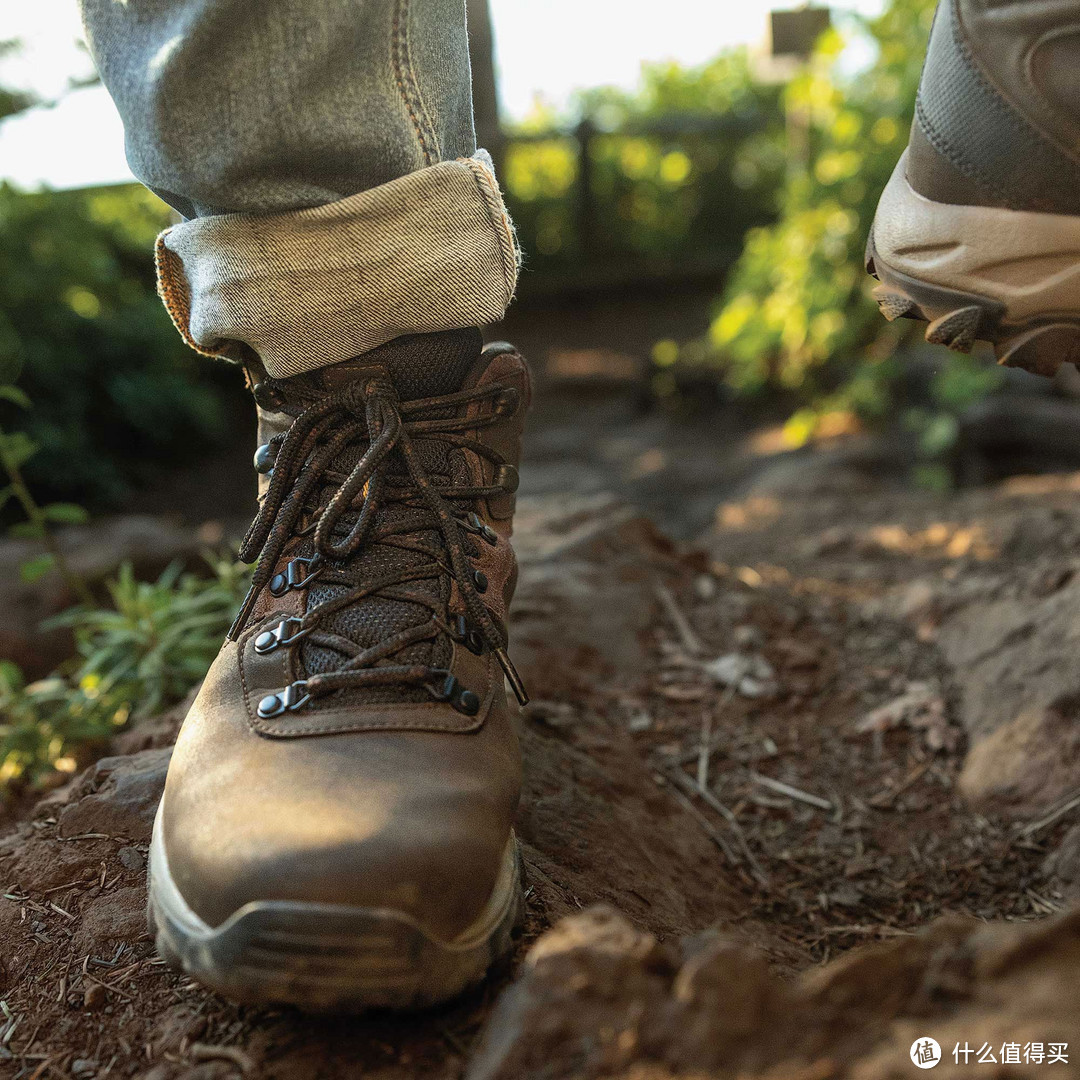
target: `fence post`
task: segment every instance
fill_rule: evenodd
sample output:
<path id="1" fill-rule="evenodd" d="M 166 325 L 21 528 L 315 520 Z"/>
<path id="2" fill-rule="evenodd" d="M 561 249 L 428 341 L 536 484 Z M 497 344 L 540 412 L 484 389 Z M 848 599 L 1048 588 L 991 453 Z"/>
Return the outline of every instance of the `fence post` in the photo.
<path id="1" fill-rule="evenodd" d="M 594 254 L 596 235 L 596 229 L 591 152 L 592 142 L 596 133 L 596 129 L 590 117 L 586 114 L 575 128 L 575 136 L 578 146 L 577 218 L 576 226 L 579 246 L 583 256 L 587 259 Z"/>

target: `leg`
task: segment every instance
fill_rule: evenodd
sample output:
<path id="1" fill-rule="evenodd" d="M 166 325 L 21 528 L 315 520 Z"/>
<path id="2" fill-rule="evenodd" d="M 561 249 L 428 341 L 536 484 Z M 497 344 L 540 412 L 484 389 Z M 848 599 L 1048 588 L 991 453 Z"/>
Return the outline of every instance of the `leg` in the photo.
<path id="1" fill-rule="evenodd" d="M 271 375 L 283 377 L 355 356 L 403 334 L 475 325 L 500 318 L 517 285 L 517 245 L 486 154 L 475 151 L 463 0 L 353 0 L 330 4 L 293 0 L 82 0 L 88 39 L 105 82 L 124 117 L 129 161 L 136 175 L 191 220 L 164 232 L 157 247 L 161 294 L 181 334 L 200 352 L 243 360 L 258 358 Z"/>
<path id="2" fill-rule="evenodd" d="M 243 362 L 259 409 L 262 504 L 240 552 L 255 568 L 249 594 L 178 735 L 154 829 L 150 861 L 150 913 L 159 951 L 204 983 L 238 1000 L 325 1009 L 427 1005 L 459 992 L 508 949 L 521 906 L 520 863 L 512 826 L 520 788 L 520 761 L 505 681 L 525 700 L 507 652 L 506 619 L 517 573 L 509 541 L 529 380 L 522 358 L 506 345 L 483 348 L 477 323 L 500 317 L 513 291 L 517 267 L 513 235 L 489 164 L 474 150 L 462 0 L 84 0 L 93 49 L 124 116 L 134 171 L 190 217 L 158 238 L 161 294 L 182 333 L 198 348 Z"/>
<path id="3" fill-rule="evenodd" d="M 82 0 L 83 17 L 94 60 L 124 119 L 128 160 L 135 175 L 187 218 L 232 212 L 273 213 L 334 202 L 439 162 L 475 153 L 464 0 L 354 0 L 348 3 L 314 4 L 304 0 L 183 0 L 182 4 L 165 0 Z"/>

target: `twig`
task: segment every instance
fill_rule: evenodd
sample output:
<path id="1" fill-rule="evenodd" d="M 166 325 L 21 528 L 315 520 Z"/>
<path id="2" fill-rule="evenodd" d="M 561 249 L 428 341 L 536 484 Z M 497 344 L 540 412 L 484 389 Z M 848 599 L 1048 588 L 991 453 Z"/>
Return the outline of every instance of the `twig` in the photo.
<path id="1" fill-rule="evenodd" d="M 220 1045 L 211 1045 L 200 1043 L 194 1043 L 189 1047 L 188 1054 L 197 1061 L 220 1060 L 229 1061 L 236 1065 L 245 1076 L 255 1068 L 252 1059 L 239 1048 Z"/>
<path id="2" fill-rule="evenodd" d="M 752 780 L 776 792 L 818 808 L 830 811 L 834 809 L 832 803 L 824 799 L 801 790 L 785 783 L 750 770 L 750 776 Z"/>
<path id="3" fill-rule="evenodd" d="M 655 592 L 677 632 L 685 649 L 693 655 L 701 655 L 704 650 L 700 640 L 682 611 L 679 607 L 671 591 L 661 582 L 657 582 L 655 586 Z"/>
<path id="4" fill-rule="evenodd" d="M 717 747 L 712 744 L 712 730 L 714 718 L 714 711 L 709 710 L 704 713 L 702 720 L 702 727 L 698 750 L 697 779 L 698 786 L 703 792 L 707 787 L 710 757 Z M 715 715 L 719 715 L 731 700 L 738 685 L 734 683 L 725 690 L 715 708 Z"/>
<path id="5" fill-rule="evenodd" d="M 710 708 L 703 711 L 697 767 L 697 786 L 702 791 L 707 790 L 710 754 L 709 747 L 711 736 L 713 713 Z"/>
<path id="6" fill-rule="evenodd" d="M 1018 834 L 1023 837 L 1029 837 L 1055 822 L 1071 810 L 1080 804 L 1080 789 L 1076 789 L 1060 800 L 1052 810 L 1042 818 L 1023 827 Z"/>
<path id="7" fill-rule="evenodd" d="M 695 819 L 732 865 L 738 865 L 739 861 L 735 853 L 727 841 L 678 787 L 668 783 L 662 784 L 683 808 Z M 657 779 L 662 781 L 666 779 L 661 775 Z"/>
<path id="8" fill-rule="evenodd" d="M 933 764 L 933 759 L 929 759 L 909 772 L 906 778 L 893 790 L 885 789 L 879 792 L 868 800 L 868 804 L 876 809 L 886 809 L 893 805 L 898 797 L 920 780 L 929 770 Z"/>
<path id="9" fill-rule="evenodd" d="M 735 815 L 729 808 L 719 801 L 711 791 L 696 785 L 680 768 L 665 771 L 665 775 L 690 795 L 696 795 L 704 800 L 707 804 L 724 818 L 735 836 L 744 855 L 756 879 L 765 888 L 771 888 L 770 879 L 756 858 Z"/>

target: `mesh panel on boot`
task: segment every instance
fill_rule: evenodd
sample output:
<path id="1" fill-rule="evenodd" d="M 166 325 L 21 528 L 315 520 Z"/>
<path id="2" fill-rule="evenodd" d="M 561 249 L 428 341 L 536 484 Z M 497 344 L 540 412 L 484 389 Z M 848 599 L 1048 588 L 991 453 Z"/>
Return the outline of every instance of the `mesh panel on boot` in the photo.
<path id="1" fill-rule="evenodd" d="M 459 389 L 480 350 L 480 337 L 476 329 L 398 339 L 363 357 L 388 367 L 401 400 L 449 394 Z M 319 629 L 345 637 L 362 648 L 370 648 L 413 626 L 431 621 L 431 611 L 422 605 L 375 596 L 366 598 L 320 621 Z M 358 582 L 384 577 L 430 562 L 428 555 L 379 544 L 364 544 L 358 554 L 345 561 L 328 564 Z M 373 524 L 372 535 L 389 526 L 415 522 L 421 529 L 409 537 L 433 550 L 442 550 L 441 535 L 427 509 L 392 502 L 381 505 Z M 448 445 L 432 438 L 414 441 L 419 459 L 435 484 L 472 482 L 459 452 L 450 454 Z M 332 697 L 337 702 L 375 703 L 431 700 L 424 688 L 395 685 L 340 691 Z M 432 667 L 446 667 L 452 658 L 452 643 L 443 635 L 435 641 L 421 641 L 401 650 L 383 663 L 395 665 L 417 663 Z M 301 677 L 336 670 L 347 658 L 334 650 L 304 641 L 300 646 Z M 446 575 L 402 583 L 397 589 L 429 595 L 443 608 L 449 597 L 451 582 Z M 345 587 L 314 581 L 308 592 L 307 611 L 346 591 Z M 334 472 L 347 475 L 362 455 L 364 446 L 347 447 L 332 465 Z M 387 478 L 407 476 L 401 456 L 395 452 L 383 467 Z M 357 517 L 350 513 L 335 540 L 340 540 Z M 320 495 L 324 505 L 335 489 L 331 484 Z M 307 544 L 303 555 L 310 555 L 314 548 Z"/>

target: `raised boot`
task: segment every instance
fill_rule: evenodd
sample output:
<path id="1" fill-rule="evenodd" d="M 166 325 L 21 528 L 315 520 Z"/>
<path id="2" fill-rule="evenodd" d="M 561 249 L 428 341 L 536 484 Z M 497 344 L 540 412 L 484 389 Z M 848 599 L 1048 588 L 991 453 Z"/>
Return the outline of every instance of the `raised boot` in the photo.
<path id="1" fill-rule="evenodd" d="M 886 318 L 910 317 L 928 320 L 927 340 L 967 352 L 978 339 L 993 341 L 1000 362 L 1051 375 L 1063 361 L 1080 361 L 1080 4 L 1074 0 L 939 0 L 920 88 L 910 142 L 882 196 L 867 246 L 867 270 L 881 281 L 874 293 Z"/>
<path id="2" fill-rule="evenodd" d="M 257 562 L 250 593 L 179 734 L 154 829 L 150 859 L 150 917 L 159 952 L 202 983 L 236 1000 L 321 1010 L 420 1006 L 444 1000 L 479 979 L 507 947 L 522 905 L 519 858 L 512 828 L 520 787 L 520 760 L 506 681 L 523 702 L 525 693 L 506 654 L 506 617 L 517 574 L 510 538 L 522 428 L 531 390 L 524 360 L 508 345 L 482 347 L 478 330 L 401 337 L 354 360 L 279 381 L 249 368 L 260 416 L 261 507 L 242 547 L 242 558 Z"/>

